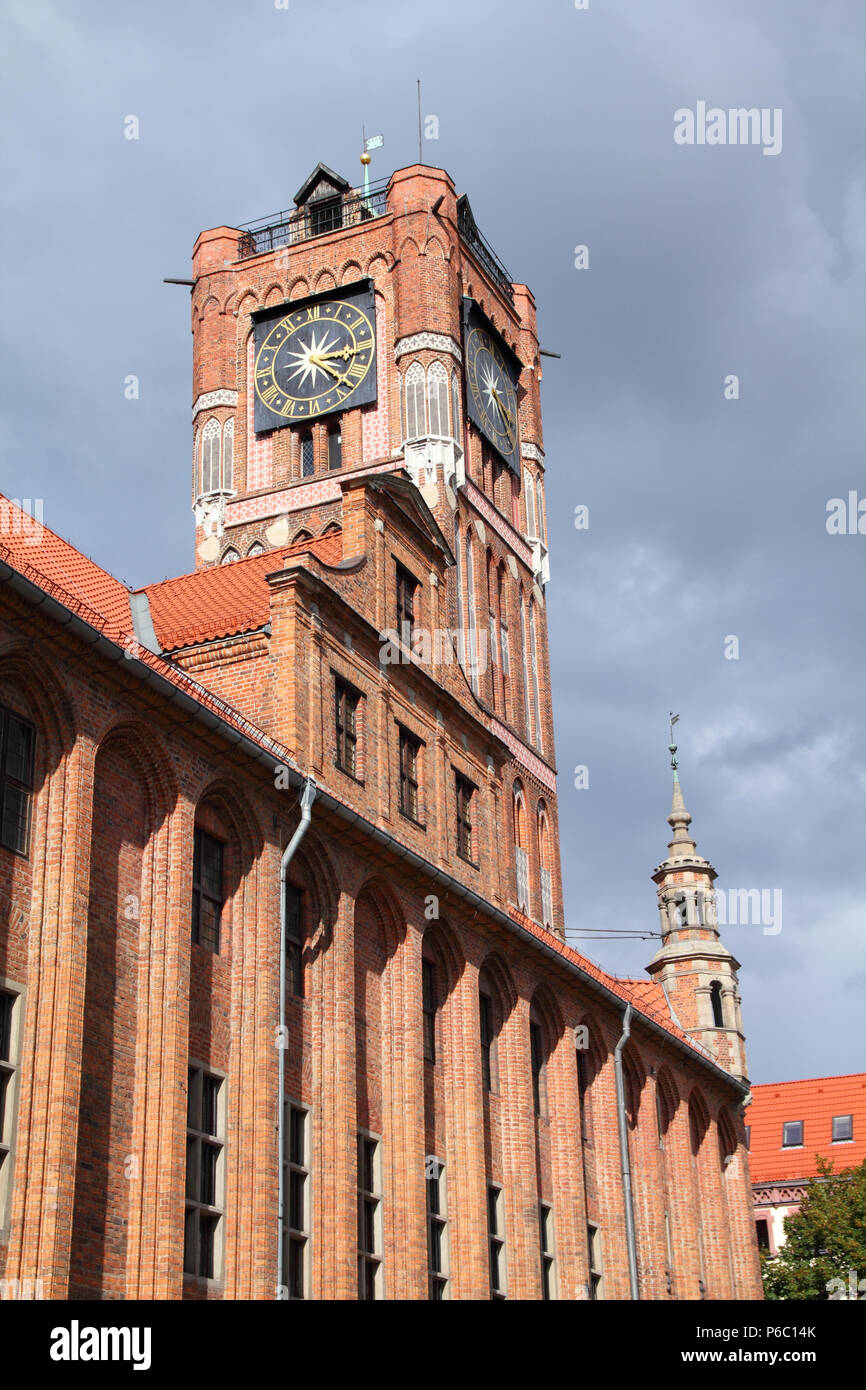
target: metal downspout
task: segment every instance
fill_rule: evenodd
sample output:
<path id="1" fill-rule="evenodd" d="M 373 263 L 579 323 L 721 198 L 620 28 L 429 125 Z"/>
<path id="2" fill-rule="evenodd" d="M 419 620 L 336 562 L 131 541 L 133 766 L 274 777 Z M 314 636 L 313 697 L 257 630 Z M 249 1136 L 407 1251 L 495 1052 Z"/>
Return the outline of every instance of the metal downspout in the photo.
<path id="1" fill-rule="evenodd" d="M 310 776 L 305 781 L 301 797 L 301 819 L 290 841 L 283 852 L 280 864 L 280 935 L 279 1004 L 278 1065 L 278 1111 L 277 1120 L 278 1142 L 278 1213 L 277 1298 L 289 1298 L 284 1283 L 285 1162 L 285 1102 L 284 1093 L 286 1038 L 286 904 L 285 889 L 288 866 L 310 823 L 312 806 L 317 790 L 315 780 Z"/>
<path id="2" fill-rule="evenodd" d="M 622 1051 L 630 1035 L 632 1004 L 628 1001 L 623 1018 L 623 1031 L 614 1053 L 617 1111 L 625 1214 L 630 1290 L 631 1300 L 640 1300 L 637 1265 L 634 1213 L 627 1126 L 622 1060 Z"/>

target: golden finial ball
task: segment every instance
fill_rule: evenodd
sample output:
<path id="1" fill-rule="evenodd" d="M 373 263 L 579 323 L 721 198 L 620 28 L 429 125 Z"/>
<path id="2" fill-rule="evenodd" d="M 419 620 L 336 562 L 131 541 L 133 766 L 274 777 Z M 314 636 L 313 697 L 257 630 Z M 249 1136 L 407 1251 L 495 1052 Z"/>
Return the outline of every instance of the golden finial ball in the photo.
<path id="1" fill-rule="evenodd" d="M 360 162 L 365 166 L 371 164 L 371 156 L 365 152 L 360 157 Z"/>

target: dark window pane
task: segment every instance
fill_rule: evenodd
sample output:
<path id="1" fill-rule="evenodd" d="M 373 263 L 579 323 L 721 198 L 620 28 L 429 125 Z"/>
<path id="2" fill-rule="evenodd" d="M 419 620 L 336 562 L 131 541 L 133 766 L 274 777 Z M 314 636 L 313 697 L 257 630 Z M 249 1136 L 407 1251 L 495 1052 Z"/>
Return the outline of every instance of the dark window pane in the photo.
<path id="1" fill-rule="evenodd" d="M 289 1193 L 289 1226 L 295 1230 L 304 1231 L 306 1222 L 304 1218 L 305 1174 L 293 1170 L 290 1174 Z"/>
<path id="2" fill-rule="evenodd" d="M 301 440 L 301 472 L 303 477 L 313 476 L 314 471 L 314 451 L 312 434 L 304 434 Z"/>
<path id="3" fill-rule="evenodd" d="M 342 443 L 341 430 L 339 429 L 330 429 L 328 437 L 328 462 L 330 470 L 339 469 L 342 465 Z"/>
<path id="4" fill-rule="evenodd" d="M 8 848 L 23 854 L 27 848 L 27 836 L 30 798 L 27 792 L 7 781 L 3 790 L 2 823 L 2 843 Z"/>
<path id="5" fill-rule="evenodd" d="M 290 1161 L 300 1166 L 304 1166 L 305 1160 L 305 1140 L 306 1112 L 291 1106 L 290 1119 Z"/>
<path id="6" fill-rule="evenodd" d="M 442 1272 L 442 1227 L 438 1221 L 431 1221 L 429 1228 L 429 1258 L 430 1268 L 433 1272 L 438 1274 Z"/>
<path id="7" fill-rule="evenodd" d="M 198 1254 L 197 1249 L 198 1231 L 197 1214 L 195 1209 L 188 1209 L 185 1216 L 184 1251 L 184 1273 L 194 1274 L 198 1273 Z"/>
<path id="8" fill-rule="evenodd" d="M 783 1146 L 799 1146 L 803 1144 L 803 1122 L 786 1122 L 783 1126 Z"/>
<path id="9" fill-rule="evenodd" d="M 186 1151 L 186 1196 L 194 1201 L 197 1196 L 197 1153 L 198 1141 L 188 1137 Z"/>
<path id="10" fill-rule="evenodd" d="M 214 1278 L 214 1261 L 215 1239 L 218 1217 L 202 1213 L 199 1216 L 199 1265 L 198 1272 L 201 1277 Z"/>
<path id="11" fill-rule="evenodd" d="M 292 1238 L 289 1243 L 288 1280 L 289 1296 L 293 1299 L 303 1299 L 305 1295 L 304 1267 L 305 1241 Z"/>
<path id="12" fill-rule="evenodd" d="M 202 1143 L 200 1153 L 200 1191 L 199 1200 L 205 1205 L 216 1206 L 217 1164 L 219 1149 L 209 1144 Z"/>
<path id="13" fill-rule="evenodd" d="M 8 720 L 6 751 L 6 774 L 30 788 L 32 785 L 34 736 L 33 727 L 18 719 L 10 713 Z"/>
<path id="14" fill-rule="evenodd" d="M 218 1097 L 220 1082 L 218 1078 L 203 1074 L 201 1083 L 202 1091 L 201 1129 L 203 1133 L 217 1136 Z"/>
<path id="15" fill-rule="evenodd" d="M 422 963 L 422 972 L 424 1057 L 426 1061 L 435 1062 L 435 1024 L 437 995 L 436 994 L 436 969 L 433 962 L 425 959 Z"/>
<path id="16" fill-rule="evenodd" d="M 359 1155 L 359 1186 L 366 1191 L 374 1191 L 374 1166 L 375 1142 L 362 1138 L 360 1142 Z"/>
<path id="17" fill-rule="evenodd" d="M 5 991 L 0 991 L 0 1060 L 11 1061 L 11 1033 L 12 1011 L 15 996 Z"/>
<path id="18" fill-rule="evenodd" d="M 853 1116 L 851 1115 L 833 1117 L 832 1124 L 832 1142 L 838 1142 L 853 1140 Z"/>

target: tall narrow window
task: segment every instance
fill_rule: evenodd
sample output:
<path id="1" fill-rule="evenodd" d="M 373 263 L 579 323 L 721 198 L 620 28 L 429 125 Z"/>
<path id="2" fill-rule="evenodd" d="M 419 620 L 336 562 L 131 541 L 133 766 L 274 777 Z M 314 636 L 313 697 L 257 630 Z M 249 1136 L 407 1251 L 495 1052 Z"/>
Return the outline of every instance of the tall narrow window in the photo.
<path id="1" fill-rule="evenodd" d="M 359 1298 L 363 1300 L 382 1299 L 382 1211 L 380 1142 L 364 1133 L 358 1136 L 358 1226 Z"/>
<path id="2" fill-rule="evenodd" d="M 452 436 L 459 444 L 462 440 L 462 422 L 461 415 L 458 376 L 456 371 L 452 371 L 451 378 L 451 408 Z"/>
<path id="3" fill-rule="evenodd" d="M 449 433 L 447 373 L 441 363 L 435 362 L 428 369 L 427 389 L 429 434 L 435 437 L 447 437 Z"/>
<path id="4" fill-rule="evenodd" d="M 310 1297 L 309 1280 L 310 1201 L 310 1160 L 309 1113 L 306 1108 L 286 1100 L 285 1107 L 288 1142 L 285 1164 L 286 1213 L 284 1266 L 289 1299 L 302 1300 Z"/>
<path id="5" fill-rule="evenodd" d="M 510 653 L 508 635 L 508 618 L 506 589 L 503 569 L 500 565 L 497 575 L 497 604 L 501 642 L 502 666 L 504 676 L 508 677 L 510 673 Z M 507 691 L 507 681 L 505 687 Z"/>
<path id="6" fill-rule="evenodd" d="M 220 948 L 220 928 L 223 899 L 223 845 L 199 827 L 195 827 L 194 834 L 193 886 L 192 897 L 192 940 L 218 955 Z"/>
<path id="7" fill-rule="evenodd" d="M 405 393 L 406 401 L 406 439 L 409 441 L 426 436 L 425 397 L 425 379 L 424 370 L 419 362 L 411 365 L 406 375 Z"/>
<path id="8" fill-rule="evenodd" d="M 448 1287 L 447 1232 L 447 1198 L 444 1165 L 431 1155 L 426 1158 L 426 1192 L 428 1259 L 428 1284 L 429 1300 L 442 1301 L 446 1299 Z"/>
<path id="9" fill-rule="evenodd" d="M 603 1300 L 604 1296 L 603 1287 L 603 1277 L 601 1239 L 600 1229 L 592 1223 L 587 1223 L 587 1232 L 590 1282 L 589 1282 L 590 1300 Z"/>
<path id="10" fill-rule="evenodd" d="M 526 824 L 524 794 L 519 782 L 514 785 L 513 796 L 513 834 L 518 908 L 527 912 L 529 908 L 529 872 L 528 853 L 526 845 Z"/>
<path id="11" fill-rule="evenodd" d="M 421 820 L 419 789 L 419 761 L 421 742 L 417 737 L 404 728 L 400 728 L 399 735 L 400 789 L 400 809 L 402 814 L 417 823 Z"/>
<path id="12" fill-rule="evenodd" d="M 541 1202 L 539 1206 L 539 1220 L 540 1252 L 543 1300 L 548 1301 L 556 1298 L 556 1277 L 553 1210 L 549 1203 Z"/>
<path id="13" fill-rule="evenodd" d="M 722 987 L 720 982 L 716 980 L 711 983 L 710 990 L 710 999 L 712 1011 L 713 1023 L 715 1027 L 720 1028 L 724 1026 L 722 1003 Z"/>
<path id="14" fill-rule="evenodd" d="M 579 1048 L 576 1051 L 581 1140 L 585 1143 L 589 1142 L 592 1138 L 589 1084 L 589 1060 L 586 1050 Z"/>
<path id="15" fill-rule="evenodd" d="M 532 712 L 530 700 L 529 674 L 528 638 L 527 634 L 524 595 L 521 589 L 520 600 L 520 632 L 522 652 L 522 672 L 526 735 L 527 739 L 531 742 L 532 738 Z"/>
<path id="16" fill-rule="evenodd" d="M 539 475 L 536 479 L 536 498 L 538 522 L 538 536 L 546 546 L 547 544 L 547 534 L 546 513 L 542 480 Z"/>
<path id="17" fill-rule="evenodd" d="M 543 1030 L 539 1021 L 530 1021 L 530 1044 L 532 1083 L 534 1107 L 536 1115 L 540 1116 L 544 1113 L 545 1091 Z"/>
<path id="18" fill-rule="evenodd" d="M 223 428 L 222 486 L 226 490 L 231 490 L 233 485 L 233 443 L 234 423 L 233 419 L 228 419 Z"/>
<path id="19" fill-rule="evenodd" d="M 301 891 L 290 883 L 285 883 L 286 952 L 286 989 L 291 996 L 304 997 L 303 957 L 302 896 Z"/>
<path id="20" fill-rule="evenodd" d="M 550 838 L 546 810 L 543 803 L 539 803 L 537 818 L 537 826 L 542 913 L 542 925 L 549 930 L 553 929 L 552 875 L 550 861 Z"/>
<path id="21" fill-rule="evenodd" d="M 493 1014 L 493 1002 L 489 994 L 481 989 L 479 997 L 480 1041 L 482 1081 L 483 1089 L 487 1092 L 493 1091 L 494 1069 L 493 1047 L 494 1043 Z"/>
<path id="22" fill-rule="evenodd" d="M 411 647 L 413 630 L 416 620 L 416 597 L 419 585 L 414 576 L 402 564 L 396 563 L 396 598 L 397 630 L 399 638 L 407 647 Z"/>
<path id="23" fill-rule="evenodd" d="M 479 664 L 477 644 L 475 587 L 474 562 L 471 531 L 467 528 L 465 543 L 467 624 L 468 632 L 468 659 L 470 679 L 473 691 L 478 692 L 478 668 Z"/>
<path id="24" fill-rule="evenodd" d="M 466 664 L 466 646 L 464 625 L 465 617 L 465 608 L 463 590 L 463 564 L 460 529 L 459 512 L 455 512 L 454 521 L 454 551 L 456 575 L 456 597 L 457 641 L 458 657 L 462 666 Z"/>
<path id="25" fill-rule="evenodd" d="M 490 1183 L 487 1189 L 487 1217 L 490 1284 L 490 1295 L 492 1300 L 503 1300 L 507 1297 L 505 1235 L 502 1189 Z"/>
<path id="26" fill-rule="evenodd" d="M 33 725 L 4 706 L 0 705 L 0 845 L 25 856 L 28 851 L 34 768 L 35 731 Z"/>
<path id="27" fill-rule="evenodd" d="M 13 1153 L 16 1090 L 17 1090 L 20 1024 L 20 996 L 6 989 L 0 989 L 0 1229 L 9 1225 L 9 1204 L 11 1196 L 11 1173 Z"/>
<path id="28" fill-rule="evenodd" d="M 219 423 L 214 417 L 207 422 L 202 434 L 201 489 L 203 495 L 217 491 L 220 486 L 220 437 L 221 433 Z"/>
<path id="29" fill-rule="evenodd" d="M 435 963 L 432 959 L 424 957 L 422 961 L 422 999 L 424 1059 L 432 1063 L 436 1061 L 435 1034 L 436 1030 L 437 995 L 437 972 Z"/>
<path id="30" fill-rule="evenodd" d="M 542 748 L 541 704 L 539 680 L 535 607 L 534 601 L 530 600 L 529 609 L 530 644 L 530 655 L 533 684 L 533 688 L 535 719 L 535 741 L 538 748 Z"/>
<path id="31" fill-rule="evenodd" d="M 342 468 L 342 440 L 341 425 L 337 423 L 329 428 L 328 435 L 328 464 L 329 470 L 336 470 Z"/>
<path id="32" fill-rule="evenodd" d="M 360 696 L 356 690 L 337 677 L 335 683 L 335 762 L 340 769 L 357 778 L 357 715 Z"/>
<path id="33" fill-rule="evenodd" d="M 461 858 L 473 863 L 473 839 L 472 806 L 475 788 L 467 779 L 458 773 L 456 777 L 456 827 L 457 851 Z"/>
<path id="34" fill-rule="evenodd" d="M 188 1076 L 185 1248 L 184 1273 L 211 1279 L 218 1277 L 222 1263 L 222 1241 L 225 1122 L 222 1079 L 200 1066 L 190 1066 Z"/>
<path id="35" fill-rule="evenodd" d="M 314 443 L 312 433 L 306 431 L 301 437 L 300 441 L 301 457 L 301 477 L 311 477 L 314 473 Z"/>
<path id="36" fill-rule="evenodd" d="M 537 526 L 534 484 L 532 474 L 528 469 L 524 469 L 523 474 L 525 497 L 526 521 L 526 534 L 529 539 L 535 539 L 537 535 Z"/>

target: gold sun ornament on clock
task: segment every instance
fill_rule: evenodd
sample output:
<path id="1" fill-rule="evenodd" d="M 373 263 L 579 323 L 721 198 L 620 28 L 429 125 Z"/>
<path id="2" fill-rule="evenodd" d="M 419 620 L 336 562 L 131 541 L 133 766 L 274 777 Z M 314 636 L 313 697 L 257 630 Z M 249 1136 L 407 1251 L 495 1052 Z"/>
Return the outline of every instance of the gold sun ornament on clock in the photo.
<path id="1" fill-rule="evenodd" d="M 257 323 L 254 361 L 255 429 L 261 431 L 304 420 L 310 420 L 376 399 L 374 314 L 371 293 L 347 298 L 320 300 L 293 308 L 287 313 Z"/>

